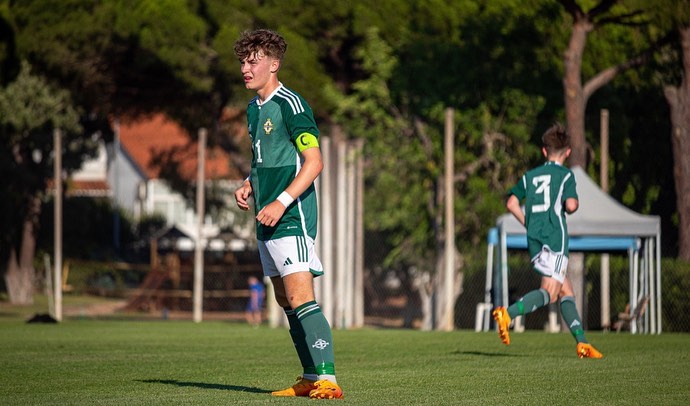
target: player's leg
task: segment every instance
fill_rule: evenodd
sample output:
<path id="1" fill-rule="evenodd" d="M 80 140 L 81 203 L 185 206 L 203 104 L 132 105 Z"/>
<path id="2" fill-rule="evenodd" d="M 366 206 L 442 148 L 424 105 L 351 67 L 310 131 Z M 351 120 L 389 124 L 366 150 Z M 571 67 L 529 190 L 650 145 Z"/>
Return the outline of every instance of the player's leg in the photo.
<path id="1" fill-rule="evenodd" d="M 533 290 L 529 292 L 512 304 L 507 309 L 509 316 L 513 319 L 518 316 L 522 316 L 533 312 L 545 306 L 551 302 L 551 298 L 548 290 L 544 287 L 542 282 L 542 286 L 538 289 Z M 544 277 L 541 279 L 552 279 L 549 277 Z M 554 298 L 558 296 L 555 294 Z"/>
<path id="2" fill-rule="evenodd" d="M 310 393 L 309 397 L 342 397 L 342 392 L 336 382 L 332 333 L 328 322 L 314 298 L 313 291 L 313 275 L 307 271 L 293 273 L 283 278 L 287 296 L 304 333 L 304 342 L 308 349 L 318 380 L 314 383 L 315 387 Z"/>
<path id="3" fill-rule="evenodd" d="M 310 397 L 342 397 L 342 392 L 336 383 L 331 329 L 329 324 L 315 300 L 313 285 L 313 277 L 323 273 L 321 264 L 314 251 L 313 240 L 307 237 L 286 237 L 268 242 L 267 246 L 276 264 L 283 264 L 278 267 L 282 279 L 275 281 L 274 286 L 281 286 L 282 294 L 278 302 L 285 308 L 292 309 L 301 329 L 295 323 L 295 328 L 300 334 L 293 339 L 301 339 L 301 343 L 295 343 L 296 347 L 301 348 L 307 347 L 311 362 L 308 372 L 314 371 L 319 378 L 314 384 L 315 388 L 310 393 Z"/>
<path id="4" fill-rule="evenodd" d="M 572 284 L 569 279 L 566 279 L 561 289 L 560 295 L 561 299 L 560 302 L 561 314 L 564 321 L 570 330 L 577 343 L 583 342 L 586 343 L 587 341 L 585 337 L 582 323 L 576 306 Z"/>
<path id="5" fill-rule="evenodd" d="M 563 319 L 577 343 L 577 353 L 579 358 L 601 358 L 604 356 L 590 344 L 585 337 L 583 325 L 575 302 L 574 291 L 570 280 L 566 278 L 562 286 L 560 293 L 561 299 L 560 304 L 561 314 Z"/>
<path id="6" fill-rule="evenodd" d="M 504 344 L 510 345 L 509 327 L 512 320 L 516 317 L 528 314 L 537 310 L 556 300 L 562 281 L 559 277 L 560 273 L 554 271 L 561 268 L 563 256 L 552 252 L 549 248 L 534 240 L 528 240 L 529 251 L 532 256 L 531 262 L 535 271 L 542 275 L 540 288 L 531 291 L 515 302 L 506 308 L 502 306 L 495 308 L 492 314 L 497 324 L 499 337 Z M 567 257 L 565 261 L 567 265 Z"/>
<path id="7" fill-rule="evenodd" d="M 526 294 L 507 308 L 503 307 L 498 307 L 491 313 L 496 321 L 498 328 L 499 337 L 504 344 L 510 345 L 509 327 L 512 320 L 516 317 L 528 314 L 546 305 L 551 302 L 549 292 L 545 287 L 545 279 L 551 280 L 553 278 L 547 277 L 542 277 L 542 287 L 531 291 Z"/>
<path id="8" fill-rule="evenodd" d="M 289 325 L 289 333 L 296 350 L 299 359 L 303 369 L 302 376 L 298 377 L 297 382 L 289 388 L 282 390 L 272 392 L 272 396 L 308 396 L 310 391 L 315 389 L 314 383 L 319 379 L 307 345 L 305 333 L 297 317 L 296 313 L 289 304 L 284 286 L 283 279 L 279 276 L 270 278 L 274 289 L 276 300 L 280 306 L 284 309 Z"/>
<path id="9" fill-rule="evenodd" d="M 276 301 L 284 310 L 288 320 L 290 328 L 289 332 L 304 371 L 303 376 L 298 377 L 296 383 L 290 387 L 282 390 L 272 392 L 272 396 L 308 396 L 309 392 L 315 388 L 314 383 L 318 378 L 313 367 L 313 363 L 304 338 L 304 333 L 294 311 L 290 306 L 286 294 L 283 282 L 276 262 L 269 249 L 266 241 L 258 241 L 258 247 L 264 275 L 270 278 L 273 288 Z"/>
<path id="10" fill-rule="evenodd" d="M 310 398 L 342 398 L 342 391 L 336 382 L 332 333 L 329 323 L 314 298 L 313 287 L 313 275 L 308 271 L 306 272 L 298 272 L 287 275 L 283 278 L 287 295 L 305 334 L 305 341 L 309 350 L 314 367 L 318 376 L 318 381 L 313 384 L 317 387 L 309 393 Z"/>

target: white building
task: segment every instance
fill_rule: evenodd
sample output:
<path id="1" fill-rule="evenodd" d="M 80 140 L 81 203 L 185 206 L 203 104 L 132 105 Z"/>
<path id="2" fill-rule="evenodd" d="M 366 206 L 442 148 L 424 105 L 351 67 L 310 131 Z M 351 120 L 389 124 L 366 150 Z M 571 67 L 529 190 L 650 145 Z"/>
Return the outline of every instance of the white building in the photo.
<path id="1" fill-rule="evenodd" d="M 119 135 L 113 144 L 101 147 L 98 156 L 93 160 L 84 163 L 80 171 L 74 173 L 70 180 L 74 184 L 72 195 L 101 196 L 110 196 L 118 206 L 126 212 L 136 221 L 144 217 L 160 213 L 170 227 L 174 226 L 190 237 L 191 241 L 179 241 L 183 248 L 193 247 L 197 236 L 197 222 L 193 199 L 187 199 L 170 187 L 170 178 L 177 177 L 185 182 L 196 183 L 198 155 L 197 143 L 177 124 L 159 113 L 147 119 L 133 122 L 120 123 Z M 207 149 L 205 164 L 205 180 L 207 191 L 212 184 L 215 190 L 223 190 L 224 209 L 213 213 L 206 213 L 202 233 L 202 242 L 216 248 L 244 249 L 244 241 L 251 239 L 253 224 L 235 208 L 233 191 L 244 177 L 232 164 L 228 154 L 218 147 Z M 229 229 L 242 241 L 220 241 L 218 237 L 221 229 Z"/>

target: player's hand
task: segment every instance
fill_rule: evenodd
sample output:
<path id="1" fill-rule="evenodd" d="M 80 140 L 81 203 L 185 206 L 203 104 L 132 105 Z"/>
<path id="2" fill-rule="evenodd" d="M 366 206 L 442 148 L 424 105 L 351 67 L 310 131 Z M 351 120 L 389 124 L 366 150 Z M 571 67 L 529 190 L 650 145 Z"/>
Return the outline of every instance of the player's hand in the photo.
<path id="1" fill-rule="evenodd" d="M 262 225 L 272 227 L 276 225 L 284 213 L 287 208 L 280 202 L 276 200 L 261 209 L 256 217 L 257 221 L 259 221 Z"/>
<path id="2" fill-rule="evenodd" d="M 236 202 L 238 206 L 241 210 L 247 211 L 249 208 L 248 198 L 252 195 L 253 191 L 250 182 L 245 181 L 242 186 L 237 189 L 234 194 L 235 196 Z"/>

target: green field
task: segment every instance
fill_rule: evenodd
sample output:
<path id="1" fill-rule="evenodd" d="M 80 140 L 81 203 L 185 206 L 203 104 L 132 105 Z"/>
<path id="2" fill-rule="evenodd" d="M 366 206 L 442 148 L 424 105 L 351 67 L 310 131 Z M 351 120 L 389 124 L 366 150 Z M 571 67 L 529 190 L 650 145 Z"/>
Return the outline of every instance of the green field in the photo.
<path id="1" fill-rule="evenodd" d="M 334 331 L 338 379 L 345 392 L 343 403 L 380 405 L 455 404 L 480 405 L 507 404 L 529 405 L 542 404 L 671 405 L 690 404 L 690 336 L 677 334 L 647 335 L 589 333 L 589 339 L 606 355 L 602 361 L 576 358 L 574 342 L 568 334 L 553 334 L 531 331 L 514 335 L 510 348 L 500 344 L 496 334 L 461 331 L 451 333 L 392 330 L 361 329 L 349 331 Z M 268 392 L 289 385 L 301 372 L 286 330 L 263 327 L 254 329 L 243 324 L 219 321 L 196 323 L 186 321 L 68 320 L 59 324 L 32 324 L 0 318 L 0 403 L 4 405 L 159 405 L 294 404 L 313 401 L 303 398 L 272 398 Z"/>

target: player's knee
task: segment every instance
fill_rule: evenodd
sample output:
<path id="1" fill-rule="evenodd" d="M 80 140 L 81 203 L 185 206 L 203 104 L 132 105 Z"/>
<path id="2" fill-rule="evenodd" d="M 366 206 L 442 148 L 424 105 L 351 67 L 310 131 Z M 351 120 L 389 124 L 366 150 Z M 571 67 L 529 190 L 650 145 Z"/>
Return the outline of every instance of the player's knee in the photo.
<path id="1" fill-rule="evenodd" d="M 276 289 L 274 296 L 279 306 L 284 307 L 282 308 L 290 306 L 290 304 L 285 294 L 285 292 L 281 292 L 277 290 Z"/>
<path id="2" fill-rule="evenodd" d="M 547 292 L 549 297 L 549 303 L 552 304 L 556 303 L 559 297 L 559 292 L 557 291 L 548 290 Z"/>
<path id="3" fill-rule="evenodd" d="M 296 295 L 291 295 L 288 299 L 290 305 L 293 309 L 298 307 L 305 303 L 310 302 L 315 300 L 313 295 L 308 295 L 294 294 Z"/>

